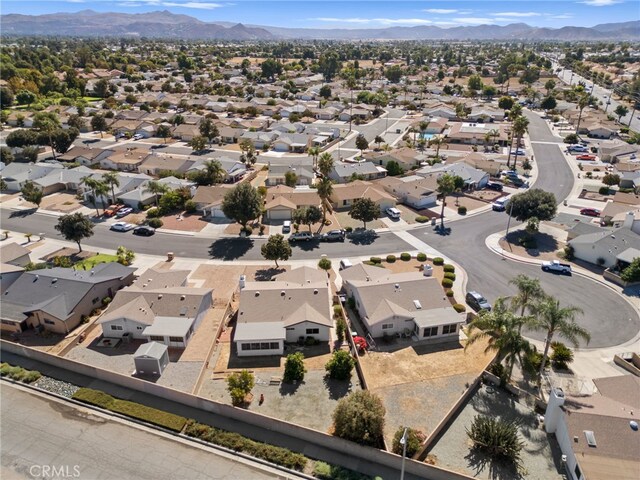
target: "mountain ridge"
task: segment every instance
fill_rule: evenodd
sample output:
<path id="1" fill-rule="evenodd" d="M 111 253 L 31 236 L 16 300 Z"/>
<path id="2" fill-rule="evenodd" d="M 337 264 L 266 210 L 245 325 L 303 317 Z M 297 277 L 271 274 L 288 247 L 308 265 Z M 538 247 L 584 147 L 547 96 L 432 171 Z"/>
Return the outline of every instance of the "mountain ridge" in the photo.
<path id="1" fill-rule="evenodd" d="M 241 40 L 313 39 L 334 40 L 548 40 L 565 41 L 640 40 L 640 20 L 617 23 L 608 23 L 587 27 L 566 26 L 559 28 L 535 27 L 522 23 L 514 23 L 502 26 L 498 25 L 459 26 L 449 28 L 427 25 L 409 27 L 399 26 L 376 28 L 290 28 L 227 22 L 205 22 L 188 15 L 176 14 L 166 10 L 132 14 L 119 12 L 97 12 L 90 9 L 72 13 L 55 13 L 39 15 L 9 14 L 0 15 L 1 35 L 33 35 L 34 31 L 46 31 L 48 36 L 93 36 L 116 37 L 125 36 L 163 38 Z"/>

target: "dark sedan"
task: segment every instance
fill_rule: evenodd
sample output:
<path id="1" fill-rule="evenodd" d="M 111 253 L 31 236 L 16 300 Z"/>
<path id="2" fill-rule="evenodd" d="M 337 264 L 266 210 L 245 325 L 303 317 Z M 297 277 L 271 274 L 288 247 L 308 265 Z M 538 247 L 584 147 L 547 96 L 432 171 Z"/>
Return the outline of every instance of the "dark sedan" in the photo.
<path id="1" fill-rule="evenodd" d="M 155 229 L 148 226 L 139 226 L 133 229 L 133 234 L 143 236 L 150 236 L 154 235 L 155 231 Z"/>

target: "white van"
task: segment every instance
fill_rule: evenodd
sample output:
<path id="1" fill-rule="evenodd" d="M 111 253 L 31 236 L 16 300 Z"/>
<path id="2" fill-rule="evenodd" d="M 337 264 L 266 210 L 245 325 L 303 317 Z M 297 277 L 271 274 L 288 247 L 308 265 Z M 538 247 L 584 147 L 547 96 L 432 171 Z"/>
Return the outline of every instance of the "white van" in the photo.
<path id="1" fill-rule="evenodd" d="M 282 232 L 285 233 L 289 233 L 291 229 L 291 221 L 286 221 L 283 223 Z"/>
<path id="2" fill-rule="evenodd" d="M 343 270 L 348 268 L 352 266 L 352 263 L 347 259 L 341 259 L 340 262 L 339 270 Z"/>
<path id="3" fill-rule="evenodd" d="M 505 205 L 508 200 L 508 198 L 507 197 L 503 197 L 496 200 L 492 203 L 492 210 L 502 212 L 500 211 L 505 211 L 506 208 Z"/>
<path id="4" fill-rule="evenodd" d="M 568 151 L 571 152 L 585 153 L 589 152 L 588 147 L 581 145 L 571 145 L 568 147 Z"/>
<path id="5" fill-rule="evenodd" d="M 401 216 L 401 211 L 396 208 L 392 207 L 390 207 L 386 209 L 386 212 L 389 217 L 395 219 L 399 219 Z"/>

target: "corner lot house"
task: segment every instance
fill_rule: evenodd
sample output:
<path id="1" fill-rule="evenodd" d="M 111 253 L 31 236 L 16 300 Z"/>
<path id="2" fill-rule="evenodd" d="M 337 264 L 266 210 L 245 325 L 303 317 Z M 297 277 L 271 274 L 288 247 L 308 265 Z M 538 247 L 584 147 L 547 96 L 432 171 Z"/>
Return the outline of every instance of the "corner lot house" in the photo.
<path id="1" fill-rule="evenodd" d="M 595 264 L 601 264 L 606 267 L 611 267 L 616 265 L 620 261 L 625 261 L 630 256 L 632 260 L 640 251 L 640 235 L 631 230 L 634 220 L 633 212 L 631 215 L 627 215 L 624 225 L 620 228 L 612 230 L 608 229 L 600 232 L 583 234 L 568 242 L 573 247 L 575 257 L 587 262 Z"/>
<path id="2" fill-rule="evenodd" d="M 80 324 L 82 317 L 89 314 L 95 309 L 102 306 L 102 300 L 106 297 L 112 298 L 119 289 L 132 283 L 135 269 L 115 263 L 97 265 L 90 271 L 56 268 L 25 272 L 2 294 L 1 323 L 2 330 L 18 333 L 29 328 L 37 328 L 64 335 Z"/>
<path id="3" fill-rule="evenodd" d="M 241 292 L 237 321 L 234 336 L 238 356 L 283 355 L 285 342 L 291 343 L 310 337 L 325 343 L 331 339 L 331 329 L 333 325 L 330 292 L 327 275 L 322 271 L 308 267 L 302 267 L 276 276 L 275 281 L 265 282 L 247 282 Z"/>
<path id="4" fill-rule="evenodd" d="M 452 307 L 437 279 L 433 277 L 426 277 L 418 272 L 392 274 L 382 268 L 357 265 L 345 270 L 341 273 L 347 295 L 354 298 L 357 310 L 371 336 L 376 337 L 395 336 L 399 335 L 410 336 L 415 340 L 421 340 L 435 338 L 442 340 L 458 339 L 460 326 L 465 323 L 465 316 L 456 312 Z"/>
<path id="5" fill-rule="evenodd" d="M 0 246 L 0 263 L 5 264 L 9 264 L 22 267 L 26 265 L 30 262 L 30 250 L 14 242 Z"/>

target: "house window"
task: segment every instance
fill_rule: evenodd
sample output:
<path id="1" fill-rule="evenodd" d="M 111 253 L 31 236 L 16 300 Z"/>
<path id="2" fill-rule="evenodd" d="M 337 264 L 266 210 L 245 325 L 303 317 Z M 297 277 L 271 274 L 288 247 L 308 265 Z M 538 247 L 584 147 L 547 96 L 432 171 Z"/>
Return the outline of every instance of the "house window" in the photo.
<path id="1" fill-rule="evenodd" d="M 442 335 L 447 334 L 456 333 L 457 329 L 457 324 L 451 324 L 447 325 L 444 325 L 443 328 Z"/>
<path id="2" fill-rule="evenodd" d="M 576 462 L 576 465 L 574 471 L 575 474 L 578 479 L 582 478 L 582 475 L 581 470 L 578 464 Z"/>
<path id="3" fill-rule="evenodd" d="M 183 342 L 183 338 L 181 337 L 169 337 L 169 341 L 172 342 Z"/>
<path id="4" fill-rule="evenodd" d="M 427 327 L 429 328 L 425 328 L 423 336 L 424 337 L 436 336 L 438 333 L 438 327 Z"/>
<path id="5" fill-rule="evenodd" d="M 110 326 L 111 330 L 116 331 L 121 331 L 123 330 L 123 326 L 119 325 L 112 325 Z"/>
<path id="6" fill-rule="evenodd" d="M 44 321 L 45 324 L 54 325 L 55 325 L 55 322 L 51 320 L 45 318 Z"/>
<path id="7" fill-rule="evenodd" d="M 319 334 L 319 328 L 310 328 L 306 329 L 306 334 L 308 335 Z"/>
<path id="8" fill-rule="evenodd" d="M 394 325 L 393 323 L 388 323 L 390 324 L 382 324 L 382 330 L 393 329 Z"/>
<path id="9" fill-rule="evenodd" d="M 260 350 L 260 343 L 256 342 L 255 343 L 251 343 L 251 349 L 254 350 Z"/>
<path id="10" fill-rule="evenodd" d="M 149 338 L 151 342 L 152 341 L 164 342 L 164 337 L 162 336 L 154 336 L 152 334 Z"/>
<path id="11" fill-rule="evenodd" d="M 343 200 L 342 204 L 343 206 L 347 206 L 348 204 L 348 200 Z"/>
<path id="12" fill-rule="evenodd" d="M 250 350 L 251 345 L 248 343 L 242 343 L 241 346 L 241 350 L 246 351 Z"/>
<path id="13" fill-rule="evenodd" d="M 261 342 L 260 349 L 262 350 L 266 350 L 270 349 L 270 345 L 269 342 Z"/>
<path id="14" fill-rule="evenodd" d="M 295 330 L 295 327 L 286 327 L 287 332 L 288 331 L 292 331 Z"/>
<path id="15" fill-rule="evenodd" d="M 278 342 L 270 342 L 270 349 L 275 350 L 280 348 L 280 346 Z"/>

